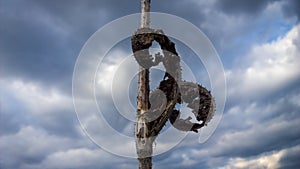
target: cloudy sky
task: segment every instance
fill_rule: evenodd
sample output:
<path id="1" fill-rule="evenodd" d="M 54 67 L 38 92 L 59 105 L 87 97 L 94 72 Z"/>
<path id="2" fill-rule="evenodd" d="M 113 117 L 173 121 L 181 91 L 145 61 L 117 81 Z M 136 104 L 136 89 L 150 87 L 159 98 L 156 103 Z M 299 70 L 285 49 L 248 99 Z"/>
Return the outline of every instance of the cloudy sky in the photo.
<path id="1" fill-rule="evenodd" d="M 190 133 L 179 145 L 164 153 L 154 157 L 154 168 L 233 168 L 299 168 L 300 144 L 300 68 L 300 0 L 259 0 L 255 1 L 237 0 L 188 0 L 184 1 L 174 0 L 152 0 L 151 11 L 168 13 L 185 19 L 195 25 L 205 33 L 215 47 L 224 66 L 227 88 L 227 99 L 222 119 L 218 127 L 208 141 L 200 144 L 198 140 L 199 134 Z M 114 20 L 126 15 L 140 12 L 140 4 L 139 0 L 20 0 L 0 0 L 0 165 L 0 169 L 26 169 L 33 168 L 66 169 L 85 168 L 89 169 L 108 168 L 137 168 L 137 159 L 113 154 L 101 148 L 88 138 L 82 129 L 76 115 L 72 98 L 72 76 L 77 57 L 87 40 L 100 28 Z M 132 136 L 134 126 L 119 115 L 119 108 L 110 108 L 114 106 L 106 92 L 121 60 L 131 54 L 129 38 L 123 40 L 109 54 L 115 59 L 107 59 L 98 71 L 106 75 L 98 77 L 97 92 L 102 93 L 97 99 L 103 102 L 102 112 L 110 112 L 104 115 L 110 125 L 116 130 L 127 136 Z M 196 77 L 197 82 L 210 86 L 203 66 L 193 64 L 189 66 L 204 77 Z M 119 140 L 115 135 L 100 135 L 102 142 L 109 143 Z M 135 102 L 136 77 L 129 90 L 130 102 Z M 99 129 L 87 112 L 86 118 L 96 134 Z M 191 53 L 178 41 L 179 55 Z M 123 145 L 115 145 L 114 152 L 125 152 L 126 141 Z M 130 71 L 119 70 L 122 74 L 118 74 L 117 80 L 130 75 Z M 81 89 L 84 94 L 88 89 Z M 168 141 L 164 146 L 168 147 Z M 81 98 L 83 103 L 85 98 Z"/>

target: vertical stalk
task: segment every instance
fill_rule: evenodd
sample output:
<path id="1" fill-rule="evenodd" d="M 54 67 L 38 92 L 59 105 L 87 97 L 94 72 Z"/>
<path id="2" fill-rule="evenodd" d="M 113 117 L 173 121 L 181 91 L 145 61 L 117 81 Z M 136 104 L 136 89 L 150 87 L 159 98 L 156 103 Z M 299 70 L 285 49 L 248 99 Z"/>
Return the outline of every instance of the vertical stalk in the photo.
<path id="1" fill-rule="evenodd" d="M 140 66 L 139 71 L 138 91 L 137 110 L 137 122 L 135 131 L 136 141 L 136 146 L 139 164 L 139 169 L 152 169 L 152 148 L 153 140 L 149 138 L 149 134 L 150 126 L 148 126 L 146 120 L 143 115 L 144 115 L 144 113 L 148 111 L 150 103 L 149 102 L 149 95 L 150 91 L 149 80 L 149 69 L 144 69 L 144 68 Z M 149 28 L 150 22 L 150 0 L 141 0 L 141 28 Z"/>
<path id="2" fill-rule="evenodd" d="M 150 26 L 150 4 L 151 0 L 141 0 L 141 28 L 149 28 Z"/>

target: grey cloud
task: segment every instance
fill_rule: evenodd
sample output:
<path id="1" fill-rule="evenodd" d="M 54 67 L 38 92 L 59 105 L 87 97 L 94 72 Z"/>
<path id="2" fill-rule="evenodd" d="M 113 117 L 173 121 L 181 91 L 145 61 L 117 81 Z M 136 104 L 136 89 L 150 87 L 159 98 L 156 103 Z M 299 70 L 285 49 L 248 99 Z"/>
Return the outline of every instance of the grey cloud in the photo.
<path id="1" fill-rule="evenodd" d="M 235 111 L 227 109 L 224 115 L 220 125 L 217 130 L 209 141 L 202 145 L 188 141 L 187 139 L 198 139 L 196 138 L 186 138 L 181 145 L 174 149 L 174 151 L 169 152 L 167 156 L 158 162 L 162 164 L 167 163 L 173 163 L 169 160 L 179 159 L 177 160 L 181 162 L 183 160 L 178 154 L 187 154 L 189 158 L 197 161 L 196 164 L 189 166 L 191 168 L 204 165 L 207 168 L 214 168 L 217 166 L 224 166 L 229 159 L 241 157 L 246 159 L 250 159 L 254 156 L 259 156 L 265 154 L 266 152 L 279 151 L 295 146 L 299 145 L 300 136 L 298 131 L 296 129 L 299 123 L 300 117 L 298 113 L 300 104 L 294 101 L 299 99 L 299 86 L 298 88 L 285 93 L 285 95 L 274 95 L 274 99 L 265 100 L 264 102 L 253 105 L 242 102 L 236 106 L 241 107 L 238 109 L 234 108 Z M 298 151 L 292 151 L 288 150 L 286 156 L 281 160 L 283 164 L 285 160 L 286 166 L 291 165 L 297 166 L 298 163 L 293 164 L 292 162 L 294 157 L 298 156 Z M 180 168 L 176 162 L 178 168 Z"/>
<path id="2" fill-rule="evenodd" d="M 18 106 L 16 107 L 10 106 L 1 110 L 0 114 L 1 118 L 0 117 L 1 126 L 0 131 L 2 135 L 14 134 L 20 130 L 22 126 L 30 125 L 36 127 L 47 130 L 48 133 L 59 136 L 68 137 L 76 139 L 82 137 L 81 129 L 78 123 L 75 112 L 56 109 L 54 108 L 49 112 L 44 112 L 38 115 L 36 114 L 32 114 L 28 108 L 23 103 L 18 101 Z"/>
<path id="3" fill-rule="evenodd" d="M 224 116 L 221 123 L 220 128 L 224 128 L 225 131 L 218 131 L 225 134 L 218 139 L 221 139 L 219 150 L 223 151 L 222 156 L 238 156 L 243 157 L 260 154 L 266 151 L 279 150 L 284 148 L 287 146 L 291 146 L 295 144 L 299 144 L 298 140 L 300 139 L 299 133 L 295 130 L 291 130 L 289 129 L 294 128 L 299 124 L 300 116 L 296 113 L 299 109 L 299 105 L 293 104 L 293 98 L 297 96 L 296 94 L 299 90 L 299 88 L 286 93 L 284 96 L 276 95 L 274 100 L 267 100 L 255 106 L 248 104 L 248 106 L 236 110 L 236 112 L 227 112 Z M 264 103 L 268 101 L 268 104 Z"/>
<path id="4" fill-rule="evenodd" d="M 1 153 L 0 157 L 1 161 L 1 167 L 9 169 L 16 168 L 21 168 L 22 165 L 27 164 L 31 164 L 40 163 L 47 155 L 52 153 L 58 151 L 66 150 L 72 147 L 78 147 L 81 143 L 75 140 L 70 139 L 47 134 L 44 130 L 38 129 L 31 126 L 24 126 L 15 134 L 0 136 L 0 145 Z"/>
<path id="5" fill-rule="evenodd" d="M 22 109 L 25 109 L 25 106 L 19 106 L 15 108 L 10 107 L 10 106 L 3 106 L 3 105 L 8 103 L 5 101 L 1 101 L 0 112 L 0 125 L 1 123 L 0 131 L 1 135 L 4 135 L 14 133 L 18 131 L 22 125 L 30 124 L 29 117 Z M 10 98 L 9 97 L 9 101 L 14 101 L 15 104 L 18 104 L 18 102 Z"/>
<path id="6" fill-rule="evenodd" d="M 210 168 L 208 162 L 211 157 L 210 158 L 208 154 L 201 156 L 192 156 L 192 148 L 182 147 L 178 146 L 169 152 L 165 153 L 165 154 L 154 157 L 154 160 L 155 168 L 161 169 L 166 168 L 167 165 L 169 168 L 180 169 L 184 168 L 187 169 L 208 168 Z M 194 145 L 195 150 L 197 146 Z"/>
<path id="7" fill-rule="evenodd" d="M 77 148 L 73 148 L 63 151 L 59 151 L 48 155 L 41 163 L 37 164 L 27 164 L 25 168 L 39 169 L 40 168 L 50 169 L 55 168 L 69 168 L 78 169 L 85 168 L 89 169 L 106 168 L 110 169 L 117 168 L 123 168 L 128 169 L 133 168 L 137 165 L 135 160 L 131 159 L 132 160 L 115 157 L 114 157 L 110 154 L 108 154 L 99 149 Z"/>
<path id="8" fill-rule="evenodd" d="M 0 113 L 1 129 L 0 127 L 1 134 L 13 134 L 20 130 L 22 126 L 26 126 L 29 125 L 34 127 L 41 128 L 47 130 L 49 134 L 64 136 L 75 138 L 81 137 L 81 133 L 79 131 L 79 126 L 75 111 L 73 110 L 73 106 L 70 98 L 66 94 L 66 96 L 61 93 L 53 93 L 53 90 L 51 88 L 39 85 L 32 83 L 24 83 L 6 80 L 8 81 L 0 83 L 2 87 L 3 91 L 0 92 L 0 96 L 7 98 L 0 103 L 4 105 L 1 108 Z"/>

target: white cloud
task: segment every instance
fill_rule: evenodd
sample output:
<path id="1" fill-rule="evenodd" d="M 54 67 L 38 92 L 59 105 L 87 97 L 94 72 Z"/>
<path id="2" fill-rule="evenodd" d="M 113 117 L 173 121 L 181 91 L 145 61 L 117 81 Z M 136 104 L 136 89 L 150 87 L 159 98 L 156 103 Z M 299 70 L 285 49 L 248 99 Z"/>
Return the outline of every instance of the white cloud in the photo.
<path id="1" fill-rule="evenodd" d="M 105 156 L 102 151 L 83 148 L 79 148 L 77 149 L 71 149 L 64 151 L 58 151 L 46 157 L 44 161 L 40 164 L 36 165 L 27 165 L 27 167 L 32 168 L 43 168 L 47 169 L 58 168 L 84 168 L 91 167 L 91 165 L 95 165 L 98 160 L 98 162 L 104 160 Z"/>
<path id="2" fill-rule="evenodd" d="M 124 52 L 125 51 L 119 50 L 114 50 L 111 52 L 103 59 L 101 64 L 99 65 L 96 77 L 96 84 L 102 87 L 100 89 L 107 92 L 111 90 L 111 87 L 115 76 L 122 77 L 118 75 L 116 75 L 116 73 L 121 63 L 125 57 L 129 55 Z"/>
<path id="3" fill-rule="evenodd" d="M 283 167 L 286 167 L 283 165 L 289 165 L 289 163 L 285 163 L 285 162 L 281 160 L 285 158 L 288 156 L 292 153 L 299 152 L 300 148 L 300 145 L 289 148 L 283 149 L 278 151 L 274 151 L 261 154 L 256 156 L 245 158 L 239 158 L 241 157 L 233 158 L 229 159 L 229 160 L 225 166 L 219 167 L 219 169 L 241 169 L 246 168 L 261 169 L 259 168 L 268 169 L 275 169 Z"/>
<path id="4" fill-rule="evenodd" d="M 31 113 L 36 115 L 40 115 L 48 113 L 55 109 L 56 110 L 71 110 L 73 109 L 72 102 L 71 98 L 67 96 L 52 88 L 43 87 L 36 83 L 27 83 L 20 80 L 6 80 L 8 81 L 3 81 L 1 84 L 6 91 L 8 93 L 12 95 L 19 100 L 22 104 L 26 105 L 27 111 Z"/>
<path id="5" fill-rule="evenodd" d="M 133 56 L 134 55 L 129 54 L 122 50 L 111 50 L 105 57 L 99 65 L 95 79 L 96 83 L 96 90 L 100 91 L 102 93 L 107 93 L 111 94 L 113 92 L 121 92 L 118 94 L 128 93 L 128 88 L 130 84 L 133 77 L 138 74 L 139 68 L 138 70 L 138 65 L 135 60 Z"/>
<path id="6" fill-rule="evenodd" d="M 75 149 L 69 149 L 65 151 L 58 151 L 54 153 L 48 155 L 41 163 L 33 165 L 29 164 L 23 166 L 24 169 L 27 168 L 38 169 L 43 168 L 47 169 L 60 168 L 71 168 L 75 169 L 88 168 L 109 168 L 113 163 L 114 168 L 133 168 L 137 165 L 135 164 L 129 164 L 130 160 L 122 158 L 118 158 L 99 149 L 77 148 L 73 148 Z"/>
<path id="7" fill-rule="evenodd" d="M 280 167 L 279 159 L 283 156 L 285 151 L 283 150 L 278 152 L 277 152 L 269 154 L 270 155 L 264 155 L 257 157 L 253 159 L 238 158 L 234 158 L 230 159 L 229 164 L 226 166 L 221 168 L 224 169 L 242 169 L 246 168 L 261 169 L 276 169 Z"/>
<path id="8" fill-rule="evenodd" d="M 197 163 L 197 161 L 193 159 L 192 159 L 186 154 L 182 154 L 181 156 L 182 160 L 181 165 L 186 167 L 191 166 Z"/>
<path id="9" fill-rule="evenodd" d="M 226 73 L 229 85 L 228 95 L 235 98 L 235 95 L 244 95 L 240 97 L 251 97 L 253 96 L 258 97 L 263 93 L 267 94 L 276 90 L 282 87 L 299 78 L 300 74 L 299 65 L 300 59 L 299 55 L 300 49 L 296 42 L 300 37 L 300 25 L 297 25 L 289 32 L 283 37 L 278 38 L 277 40 L 270 43 L 254 46 L 242 64 L 247 66 L 237 69 L 228 70 Z"/>

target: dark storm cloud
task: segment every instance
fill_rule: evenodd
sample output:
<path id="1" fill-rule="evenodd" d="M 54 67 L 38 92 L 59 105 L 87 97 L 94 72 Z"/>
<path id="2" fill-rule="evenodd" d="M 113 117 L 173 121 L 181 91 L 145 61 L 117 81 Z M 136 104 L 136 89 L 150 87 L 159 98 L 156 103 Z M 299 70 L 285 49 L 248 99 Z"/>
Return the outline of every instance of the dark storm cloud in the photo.
<path id="1" fill-rule="evenodd" d="M 263 9 L 267 7 L 267 5 L 275 2 L 279 2 L 283 3 L 282 9 L 284 13 L 287 17 L 291 17 L 296 16 L 298 21 L 299 21 L 300 17 L 300 1 L 298 0 L 287 0 L 289 1 L 281 0 L 256 0 L 252 1 L 242 0 L 218 0 L 216 3 L 217 9 L 218 9 L 226 13 L 236 15 L 242 14 L 251 15 L 255 15 L 260 13 Z"/>
<path id="2" fill-rule="evenodd" d="M 21 3 L 16 6 L 15 1 L 10 1 L 0 7 L 1 11 L 0 22 L 1 22 L 0 31 L 1 38 L 0 43 L 2 72 L 1 73 L 3 77 L 14 78 L 20 78 L 26 81 L 34 80 L 49 85 L 58 84 L 63 86 L 70 85 L 70 77 L 76 56 L 76 54 L 79 50 L 71 39 L 65 39 L 69 30 L 65 30 L 63 23 L 60 24 L 59 20 L 44 12 L 34 4 L 29 1 Z"/>
<path id="3" fill-rule="evenodd" d="M 299 158 L 300 154 L 300 147 L 298 146 L 296 147 L 295 147 L 288 149 L 283 157 L 281 157 L 280 162 L 280 169 L 295 169 L 299 168 L 300 164 Z"/>
<path id="4" fill-rule="evenodd" d="M 0 164 L 1 168 L 11 169 L 16 168 L 24 168 L 25 165 L 32 165 L 39 164 L 48 156 L 58 151 L 65 151 L 69 149 L 78 147 L 81 143 L 80 144 L 80 140 L 70 139 L 66 137 L 60 137 L 53 135 L 49 134 L 44 130 L 40 128 L 36 128 L 31 126 L 22 127 L 15 135 L 6 135 L 0 136 L 0 146 L 1 152 L 0 156 L 1 162 Z M 26 168 L 32 168 L 30 167 L 25 167 Z"/>
<path id="5" fill-rule="evenodd" d="M 132 1 L 128 0 L 122 1 L 112 1 L 108 0 L 102 1 L 95 0 L 89 1 L 74 0 L 70 1 L 56 1 L 36 0 L 22 1 L 16 0 L 3 2 L 0 7 L 1 14 L 0 19 L 1 24 L 0 29 L 0 45 L 1 77 L 6 78 L 21 79 L 26 82 L 34 81 L 50 88 L 54 87 L 69 94 L 71 93 L 71 85 L 73 69 L 76 59 L 82 47 L 87 39 L 99 28 L 110 21 L 129 14 L 140 12 L 140 0 Z M 197 6 L 190 3 L 181 3 L 170 1 L 158 3 L 154 1 L 152 7 L 153 11 L 160 11 L 169 12 L 175 14 L 173 6 L 183 17 L 195 20 L 200 18 L 196 15 L 191 14 L 197 11 Z M 188 13 L 182 5 L 190 8 Z"/>
<path id="6" fill-rule="evenodd" d="M 140 12 L 140 0 L 95 0 L 91 1 L 79 0 L 35 0 L 21 1 L 0 1 L 0 70 L 1 78 L 13 78 L 41 83 L 43 90 L 47 91 L 54 87 L 70 93 L 71 87 L 72 70 L 77 56 L 85 41 L 99 28 L 105 24 L 124 15 Z M 240 112 L 236 114 L 225 114 L 220 127 L 209 142 L 203 146 L 198 146 L 194 144 L 190 146 L 177 148 L 173 151 L 154 158 L 156 168 L 168 166 L 175 168 L 207 168 L 211 167 L 207 158 L 221 158 L 225 160 L 231 157 L 247 157 L 260 154 L 266 151 L 278 150 L 299 144 L 299 132 L 290 129 L 297 129 L 298 123 L 292 123 L 277 130 L 267 126 L 284 121 L 290 121 L 300 118 L 298 113 L 299 107 L 289 102 L 287 97 L 292 97 L 294 93 L 299 93 L 299 82 L 291 87 L 282 88 L 267 96 L 261 93 L 262 97 L 248 102 L 241 100 L 229 100 L 226 111 L 235 106 L 240 107 Z M 5 97 L 6 101 L 0 103 L 9 105 L 10 109 L 0 109 L 0 133 L 4 136 L 0 138 L 1 153 L 1 160 L 5 159 L 5 164 L 0 163 L 0 167 L 13 168 L 20 167 L 20 163 L 31 164 L 40 168 L 41 160 L 45 162 L 42 166 L 51 166 L 51 160 L 47 162 L 46 157 L 58 157 L 54 155 L 64 152 L 66 159 L 75 155 L 66 153 L 64 151 L 75 146 L 79 140 L 76 127 L 79 127 L 74 112 L 63 109 L 52 109 L 39 115 L 32 115 L 22 102 L 11 97 Z M 208 5 L 197 4 L 197 2 L 187 1 L 188 2 L 169 0 L 162 1 L 152 0 L 152 11 L 171 13 L 184 18 L 199 26 L 204 22 L 214 21 L 213 13 L 227 16 L 228 14 L 233 16 L 243 15 L 246 23 L 249 17 L 259 14 L 269 4 L 275 2 L 270 0 L 255 1 L 221 0 L 216 2 L 217 7 Z M 232 39 L 245 39 L 244 35 L 260 25 L 251 26 L 244 34 L 239 32 L 241 27 L 233 31 L 228 38 L 221 30 L 226 20 L 214 24 L 215 29 L 206 28 L 206 33 L 213 37 L 212 41 L 216 43 L 222 39 L 227 39 L 225 45 L 230 49 L 237 48 Z M 285 1 L 282 9 L 288 18 L 299 15 L 299 0 Z M 178 164 L 184 160 L 182 155 L 191 153 L 187 150 L 204 150 L 203 156 L 190 157 L 197 163 L 184 167 Z M 281 159 L 282 166 L 290 167 L 299 166 L 293 159 L 299 156 L 299 149 L 289 153 Z M 42 147 L 39 153 L 28 154 L 27 150 L 31 145 L 47 142 L 47 147 Z M 247 104 L 259 100 L 260 104 L 246 115 L 244 110 L 252 110 Z M 116 168 L 115 164 L 106 163 L 100 158 L 103 168 Z M 92 160 L 91 168 L 99 167 L 99 158 Z M 277 108 L 268 112 L 263 108 L 267 105 Z M 32 143 L 29 137 L 40 137 Z M 136 167 L 136 161 L 124 160 L 124 164 L 130 161 Z M 64 168 L 65 161 L 61 160 L 60 168 Z M 230 145 L 226 147 L 218 142 L 225 142 Z M 227 134 L 234 140 L 222 137 Z M 278 98 L 286 98 L 282 102 L 278 102 Z M 13 147 L 17 145 L 11 152 L 7 147 Z M 245 123 L 251 121 L 252 127 Z M 240 45 L 249 48 L 248 44 Z M 117 163 L 120 159 L 113 158 Z M 227 50 L 232 54 L 234 50 Z M 205 9 L 211 12 L 204 13 Z M 65 106 L 66 102 L 60 103 Z M 245 136 L 244 132 L 250 134 Z M 90 156 L 83 159 L 90 159 Z M 24 129 L 28 125 L 32 126 Z M 17 133 L 15 137 L 12 133 Z M 71 140 L 65 141 L 66 138 Z"/>
<path id="7" fill-rule="evenodd" d="M 78 130 L 78 121 L 77 119 L 71 103 L 71 98 L 63 98 L 62 100 L 63 95 L 54 95 L 50 92 L 44 92 L 44 87 L 43 89 L 39 86 L 28 84 L 22 84 L 0 83 L 1 88 L 0 95 L 1 97 L 5 96 L 5 100 L 1 100 L 0 111 L 0 120 L 1 124 L 0 131 L 1 135 L 5 135 L 14 134 L 19 131 L 22 127 L 27 126 L 32 126 L 46 130 L 51 134 L 61 136 L 65 136 L 75 138 L 77 138 L 81 135 Z"/>
<path id="8" fill-rule="evenodd" d="M 161 1 L 157 0 L 153 0 L 151 1 L 152 5 L 151 10 L 154 12 L 159 12 L 171 14 L 181 17 L 191 22 L 196 25 L 197 25 L 203 21 L 204 21 L 205 17 L 204 12 L 203 14 L 205 8 L 209 6 L 205 4 L 201 5 L 200 5 L 192 1 L 179 1 L 169 0 Z"/>
<path id="9" fill-rule="evenodd" d="M 89 0 L 85 1 L 79 0 L 70 0 L 62 1 L 56 0 L 52 1 L 42 0 L 41 1 L 37 0 L 32 0 L 36 3 L 53 14 L 63 18 L 67 22 L 75 24 L 80 24 L 85 23 L 89 25 L 89 26 L 94 24 L 100 21 L 103 25 L 103 18 L 107 22 L 129 14 L 140 12 L 140 1 L 136 0 L 132 1 L 133 0 L 100 0 L 102 1 L 94 0 Z M 101 13 L 101 11 L 105 11 L 105 13 Z M 88 19 L 85 22 L 84 19 Z M 95 22 L 93 23 L 87 23 L 89 22 Z"/>
<path id="10" fill-rule="evenodd" d="M 0 7 L 1 11 L 0 20 L 1 23 L 0 30 L 1 73 L 1 77 L 20 78 L 26 81 L 36 81 L 45 85 L 55 86 L 64 90 L 70 93 L 71 80 L 73 68 L 77 57 L 81 49 L 85 42 L 95 31 L 106 23 L 125 15 L 140 12 L 140 2 L 136 0 L 136 3 L 128 0 L 126 1 L 83 1 L 77 0 L 73 1 L 48 1 L 44 0 L 40 1 L 17 1 L 3 1 Z"/>
<path id="11" fill-rule="evenodd" d="M 48 114 L 43 114 L 43 115 L 39 117 L 35 117 L 37 122 L 36 126 L 38 126 L 48 131 L 49 134 L 65 137 L 75 138 L 79 138 L 83 135 L 77 130 L 79 129 L 78 122 L 76 115 L 73 111 L 58 111 L 54 110 L 53 112 L 49 112 Z"/>
<path id="12" fill-rule="evenodd" d="M 236 100 L 232 102 L 232 97 L 229 97 L 227 101 L 232 104 L 226 107 L 222 120 L 215 136 L 218 138 L 220 144 L 217 146 L 221 151 L 214 155 L 225 157 L 245 157 L 245 158 L 276 150 L 277 151 L 300 144 L 300 137 L 299 133 L 296 129 L 300 120 L 299 109 L 300 104 L 295 100 L 299 100 L 299 94 L 300 90 L 299 85 L 299 77 L 297 80 L 286 86 L 279 88 L 270 95 L 265 96 L 264 94 L 253 99 L 249 100 Z M 240 91 L 241 95 L 244 91 Z M 216 145 L 210 145 L 213 147 Z"/>
<path id="13" fill-rule="evenodd" d="M 113 19 L 129 13 L 138 12 L 134 10 L 128 10 L 130 2 L 119 1 L 119 5 L 102 1 L 12 1 L 2 2 L 0 7 L 1 11 L 0 20 L 1 24 L 0 28 L 1 74 L 2 77 L 11 78 L 20 78 L 25 81 L 36 81 L 45 85 L 55 86 L 62 89 L 70 93 L 72 73 L 75 62 L 80 50 L 88 38 L 99 28 Z M 137 10 L 140 7 L 136 6 Z"/>
<path id="14" fill-rule="evenodd" d="M 284 3 L 283 7 L 283 11 L 286 15 L 287 17 L 291 17 L 296 16 L 297 18 L 298 23 L 300 20 L 300 1 L 298 0 L 290 0 L 288 1 L 283 1 Z"/>
<path id="15" fill-rule="evenodd" d="M 273 1 L 275 0 L 256 0 L 252 1 L 244 0 L 221 0 L 217 1 L 216 5 L 218 8 L 220 10 L 230 14 L 251 14 L 249 15 L 257 13 L 261 11 L 266 7 L 268 3 Z"/>
<path id="16" fill-rule="evenodd" d="M 2 76 L 20 78 L 27 80 L 34 79 L 44 84 L 53 85 L 66 89 L 70 87 L 73 67 L 77 56 L 81 48 L 90 35 L 106 23 L 125 15 L 140 12 L 140 0 L 130 1 L 131 0 L 118 1 L 111 1 L 107 0 L 101 1 L 92 0 L 88 1 L 75 0 L 59 1 L 33 0 L 24 2 L 16 0 L 3 2 L 1 4 L 0 26 L 1 71 Z M 177 15 L 186 19 L 199 26 L 201 22 L 210 18 L 202 12 L 206 9 L 233 14 L 237 12 L 248 14 L 256 13 L 265 8 L 267 4 L 274 2 L 273 0 L 253 1 L 225 0 L 216 2 L 218 9 L 212 6 L 199 4 L 196 2 L 186 2 L 166 0 L 161 2 L 152 0 L 152 11 L 163 12 Z M 296 10 L 299 5 L 299 1 L 290 1 L 285 3 L 284 8 L 285 13 L 289 16 L 299 15 L 299 10 Z M 219 50 L 218 43 L 221 37 L 215 37 L 211 30 L 206 30 Z"/>

